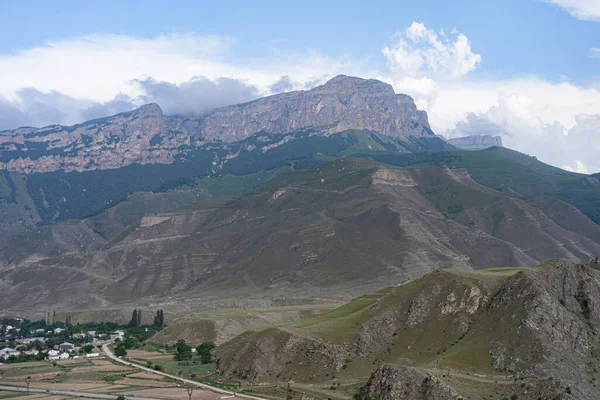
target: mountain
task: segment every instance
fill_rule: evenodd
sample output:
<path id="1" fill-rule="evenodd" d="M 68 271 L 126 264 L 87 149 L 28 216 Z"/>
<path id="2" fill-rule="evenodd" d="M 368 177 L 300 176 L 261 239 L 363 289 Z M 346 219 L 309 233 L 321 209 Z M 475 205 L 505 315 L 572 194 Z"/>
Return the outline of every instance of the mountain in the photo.
<path id="1" fill-rule="evenodd" d="M 234 199 L 206 201 L 168 212 L 147 214 L 127 227 L 116 225 L 113 233 L 101 235 L 96 219 L 55 224 L 11 239 L 0 250 L 0 309 L 22 310 L 35 307 L 88 308 L 164 302 L 178 305 L 178 299 L 189 302 L 228 301 L 242 298 L 249 303 L 270 298 L 342 300 L 395 283 L 417 278 L 440 267 L 469 270 L 505 266 L 532 266 L 552 256 L 584 261 L 600 253 L 600 227 L 575 208 L 556 200 L 554 204 L 563 206 L 561 211 L 546 212 L 533 201 L 511 196 L 476 183 L 466 170 L 443 167 L 397 168 L 365 159 L 342 158 L 313 169 L 278 174 L 254 191 Z"/>
<path id="2" fill-rule="evenodd" d="M 481 150 L 489 148 L 495 146 L 502 147 L 502 141 L 500 136 L 480 135 L 472 135 L 468 136 L 448 139 L 447 142 L 452 145 L 460 149 L 467 150 Z"/>
<path id="3" fill-rule="evenodd" d="M 248 103 L 220 108 L 196 118 L 165 116 L 157 104 L 148 104 L 136 110 L 71 126 L 54 125 L 42 128 L 23 128 L 0 132 L 0 170 L 25 173 L 61 171 L 82 171 L 112 169 L 134 164 L 169 164 L 174 162 L 178 155 L 203 146 L 207 143 L 231 143 L 241 141 L 261 132 L 273 135 L 284 141 L 293 139 L 285 135 L 304 129 L 311 129 L 316 135 L 328 135 L 352 129 L 373 131 L 390 137 L 408 140 L 412 137 L 435 137 L 429 126 L 426 113 L 417 109 L 412 98 L 401 94 L 395 94 L 391 86 L 382 82 L 340 75 L 313 90 L 289 92 L 262 98 Z"/>
<path id="4" fill-rule="evenodd" d="M 59 221 L 84 218 L 98 214 L 122 201 L 134 192 L 150 192 L 161 193 L 183 184 L 188 187 L 199 177 L 241 176 L 257 173 L 267 176 L 280 170 L 310 168 L 340 156 L 358 153 L 365 154 L 390 153 L 446 149 L 450 146 L 438 138 L 411 138 L 405 141 L 373 132 L 351 130 L 323 137 L 313 130 L 301 130 L 288 134 L 283 140 L 279 136 L 261 133 L 239 142 L 226 144 L 208 143 L 200 147 L 183 148 L 172 163 L 132 164 L 114 169 L 66 172 L 60 171 L 27 174 L 4 171 L 0 175 L 0 243 L 9 236 Z M 165 207 L 155 211 L 167 211 L 180 207 L 182 199 L 176 200 L 176 193 L 170 193 L 167 197 L 173 199 L 173 204 L 164 203 Z"/>
<path id="5" fill-rule="evenodd" d="M 600 399 L 597 387 L 600 340 L 597 335 L 600 324 L 600 309 L 593 305 L 600 304 L 600 275 L 595 264 L 577 264 L 564 260 L 552 260 L 536 267 L 521 269 L 495 269 L 480 271 L 439 270 L 403 285 L 388 287 L 357 299 L 339 308 L 305 319 L 260 331 L 248 331 L 217 348 L 218 371 L 226 376 L 265 383 L 265 387 L 276 387 L 273 383 L 290 381 L 299 388 L 323 387 L 321 395 L 331 397 L 325 387 L 343 397 L 352 397 L 355 381 L 363 382 L 354 398 L 393 399 L 521 398 L 526 399 Z"/>
<path id="6" fill-rule="evenodd" d="M 302 169 L 318 165 L 321 154 L 330 158 L 357 153 L 408 152 L 453 148 L 431 133 L 425 112 L 417 110 L 411 97 L 395 93 L 390 85 L 374 80 L 339 76 L 312 90 L 290 92 L 259 99 L 249 103 L 220 108 L 198 117 L 165 116 L 157 104 L 148 104 L 136 110 L 71 126 L 25 127 L 0 133 L 0 244 L 6 237 L 58 221 L 83 218 L 97 214 L 115 205 L 134 192 L 156 192 L 196 177 L 232 174 L 240 175 L 282 168 Z"/>

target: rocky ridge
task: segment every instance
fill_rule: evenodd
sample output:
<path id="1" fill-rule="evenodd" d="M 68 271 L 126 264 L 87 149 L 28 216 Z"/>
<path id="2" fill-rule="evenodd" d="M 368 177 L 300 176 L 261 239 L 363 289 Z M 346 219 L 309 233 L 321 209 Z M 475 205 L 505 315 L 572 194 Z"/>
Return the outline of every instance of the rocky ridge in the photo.
<path id="1" fill-rule="evenodd" d="M 483 135 L 472 135 L 468 136 L 448 139 L 447 142 L 452 145 L 460 149 L 467 150 L 481 150 L 489 148 L 494 146 L 503 147 L 502 140 L 500 136 Z"/>
<path id="2" fill-rule="evenodd" d="M 157 104 L 148 104 L 136 110 L 71 126 L 54 125 L 42 128 L 26 127 L 0 133 L 0 170 L 29 173 L 59 171 L 82 171 L 120 168 L 132 164 L 170 164 L 187 149 L 193 149 L 212 143 L 218 147 L 248 138 L 260 132 L 282 137 L 281 143 L 291 140 L 286 134 L 310 127 L 317 135 L 327 135 L 351 129 L 372 131 L 395 138 L 407 140 L 412 137 L 434 137 L 424 111 L 417 110 L 413 99 L 403 94 L 395 94 L 391 86 L 382 82 L 340 75 L 312 90 L 283 93 L 259 99 L 248 103 L 218 108 L 202 116 L 191 118 L 164 115 Z M 227 157 L 234 158 L 238 155 L 234 152 Z"/>
<path id="3" fill-rule="evenodd" d="M 563 260 L 552 260 L 536 268 L 517 270 L 503 269 L 473 273 L 446 271 L 435 272 L 413 282 L 384 290 L 356 300 L 338 309 L 273 330 L 246 333 L 218 348 L 218 369 L 222 374 L 239 376 L 256 381 L 283 379 L 307 382 L 326 381 L 328 376 L 335 376 L 341 381 L 361 376 L 362 366 L 372 363 L 378 364 L 362 391 L 363 398 L 384 399 L 453 399 L 495 394 L 499 397 L 570 399 L 600 399 L 598 385 L 600 310 L 600 276 L 595 264 L 577 264 Z"/>

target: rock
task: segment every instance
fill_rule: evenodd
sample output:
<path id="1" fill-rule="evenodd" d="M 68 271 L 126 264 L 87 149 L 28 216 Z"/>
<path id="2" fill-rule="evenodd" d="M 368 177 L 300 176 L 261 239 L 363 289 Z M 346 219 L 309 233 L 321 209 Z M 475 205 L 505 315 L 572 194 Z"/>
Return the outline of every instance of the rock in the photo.
<path id="1" fill-rule="evenodd" d="M 368 80 L 341 75 L 332 79 L 323 85 L 308 91 L 295 91 L 267 97 L 241 105 L 225 107 L 215 110 L 202 121 L 202 135 L 207 140 L 238 141 L 263 130 L 273 134 L 283 134 L 304 128 L 320 128 L 326 135 L 350 129 L 370 130 L 394 137 L 407 138 L 411 136 L 420 137 L 435 137 L 430 129 L 426 113 L 418 110 L 412 98 L 401 94 L 395 94 L 391 86 L 376 80 Z"/>
<path id="2" fill-rule="evenodd" d="M 219 108 L 201 117 L 164 116 L 158 104 L 148 104 L 132 111 L 84 122 L 70 127 L 55 125 L 42 128 L 27 127 L 0 132 L 0 170 L 30 173 L 60 171 L 81 171 L 118 168 L 132 164 L 172 164 L 177 156 L 188 150 L 215 142 L 222 146 L 245 139 L 263 131 L 281 138 L 281 144 L 292 139 L 290 133 L 309 128 L 317 135 L 328 135 L 351 129 L 375 131 L 396 138 L 407 139 L 411 137 L 435 137 L 429 126 L 426 113 L 417 109 L 411 97 L 395 93 L 390 85 L 376 80 L 368 80 L 340 75 L 323 85 L 307 91 L 288 92 L 259 99 L 248 103 Z M 238 149 L 224 158 L 235 158 L 239 153 Z"/>
<path id="3" fill-rule="evenodd" d="M 362 390 L 364 395 L 376 400 L 456 400 L 462 398 L 458 393 L 439 378 L 433 375 L 425 373 L 415 368 L 401 365 L 385 365 L 377 368 L 372 374 L 367 384 Z"/>
<path id="4" fill-rule="evenodd" d="M 469 136 L 454 138 L 447 140 L 448 143 L 460 149 L 467 150 L 480 150 L 489 148 L 494 146 L 503 147 L 501 138 L 500 136 L 482 135 L 472 135 Z"/>

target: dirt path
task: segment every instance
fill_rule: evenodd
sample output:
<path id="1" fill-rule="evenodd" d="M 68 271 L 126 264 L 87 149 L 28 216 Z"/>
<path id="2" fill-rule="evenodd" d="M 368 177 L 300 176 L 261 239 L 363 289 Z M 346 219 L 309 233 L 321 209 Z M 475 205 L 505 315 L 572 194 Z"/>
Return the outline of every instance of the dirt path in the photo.
<path id="1" fill-rule="evenodd" d="M 166 377 L 191 385 L 209 390 L 221 394 L 229 396 L 243 398 L 253 400 L 269 400 L 260 397 L 229 391 L 205 384 L 173 375 L 158 371 L 152 369 L 126 360 L 121 359 L 115 356 L 109 347 L 109 343 L 102 345 L 102 348 L 107 357 L 119 363 L 139 369 L 146 372 Z"/>

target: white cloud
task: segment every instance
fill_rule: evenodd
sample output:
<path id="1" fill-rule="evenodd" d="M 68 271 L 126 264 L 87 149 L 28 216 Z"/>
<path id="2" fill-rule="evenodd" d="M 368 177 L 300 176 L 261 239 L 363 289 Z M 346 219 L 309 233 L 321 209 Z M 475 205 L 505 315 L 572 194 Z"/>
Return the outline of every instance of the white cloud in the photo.
<path id="1" fill-rule="evenodd" d="M 452 33 L 454 37 L 440 36 L 433 30 L 427 28 L 422 22 L 413 22 L 402 34 L 398 34 L 396 43 L 392 47 L 385 46 L 382 51 L 384 55 L 388 60 L 388 65 L 393 72 L 413 78 L 432 77 L 438 79 L 459 79 L 475 69 L 481 62 L 481 55 L 472 52 L 468 38 L 462 33 Z"/>
<path id="2" fill-rule="evenodd" d="M 591 48 L 589 51 L 589 57 L 593 58 L 597 58 L 600 59 L 600 48 Z"/>
<path id="3" fill-rule="evenodd" d="M 134 97 L 140 96 L 140 89 L 136 82 L 147 78 L 176 84 L 180 84 L 198 76 L 214 80 L 221 78 L 231 78 L 250 83 L 264 93 L 268 93 L 269 87 L 286 74 L 294 81 L 302 83 L 328 74 L 346 71 L 351 64 L 350 60 L 332 59 L 310 51 L 300 54 L 277 54 L 276 58 L 266 59 L 240 60 L 235 58 L 235 41 L 230 38 L 215 36 L 200 37 L 192 35 L 171 35 L 147 39 L 118 35 L 98 35 L 47 43 L 42 46 L 9 55 L 0 55 L 0 73 L 12 79 L 0 79 L 0 94 L 11 100 L 18 100 L 18 90 L 30 86 L 44 92 L 57 91 L 76 98 L 89 98 L 99 101 L 110 101 L 118 92 Z"/>
<path id="4" fill-rule="evenodd" d="M 577 18 L 582 20 L 595 21 L 600 21 L 600 1 L 596 0 L 541 0 L 549 3 L 554 4 L 565 9 L 568 13 Z"/>
<path id="5" fill-rule="evenodd" d="M 103 111 L 116 112 L 135 107 L 149 101 L 159 102 L 167 113 L 181 113 L 200 112 L 208 108 L 246 101 L 261 95 L 271 94 L 274 88 L 281 88 L 283 75 L 287 77 L 286 90 L 302 89 L 322 82 L 334 75 L 341 73 L 365 75 L 360 64 L 346 58 L 333 59 L 312 51 L 273 54 L 268 58 L 236 60 L 235 39 L 219 36 L 197 36 L 189 34 L 162 36 L 149 39 L 118 35 L 95 35 L 52 42 L 13 54 L 0 55 L 0 75 L 11 79 L 0 79 L 0 130 L 23 125 L 39 126 L 53 123 L 74 124 Z"/>
<path id="6" fill-rule="evenodd" d="M 600 135 L 600 87 L 595 84 L 577 85 L 567 82 L 550 82 L 533 75 L 501 80 L 474 80 L 468 75 L 482 63 L 481 56 L 471 48 L 469 38 L 454 28 L 439 34 L 422 23 L 414 22 L 381 51 L 390 69 L 382 72 L 371 66 L 372 60 L 358 61 L 349 57 L 331 58 L 313 51 L 295 52 L 272 52 L 267 56 L 241 60 L 236 57 L 236 39 L 218 36 L 175 35 L 144 39 L 127 36 L 102 35 L 59 41 L 9 55 L 0 55 L 0 75 L 12 78 L 0 80 L 0 129 L 24 125 L 69 124 L 130 109 L 146 102 L 158 102 L 167 113 L 198 113 L 212 107 L 244 101 L 274 92 L 310 88 L 340 73 L 383 80 L 393 85 L 396 91 L 413 96 L 418 106 L 428 112 L 431 125 L 435 131 L 448 137 L 478 133 L 501 134 L 506 146 L 534 155 L 549 163 L 574 170 L 600 171 L 600 158 L 595 155 Z M 595 56 L 597 49 L 592 49 L 589 56 Z"/>

